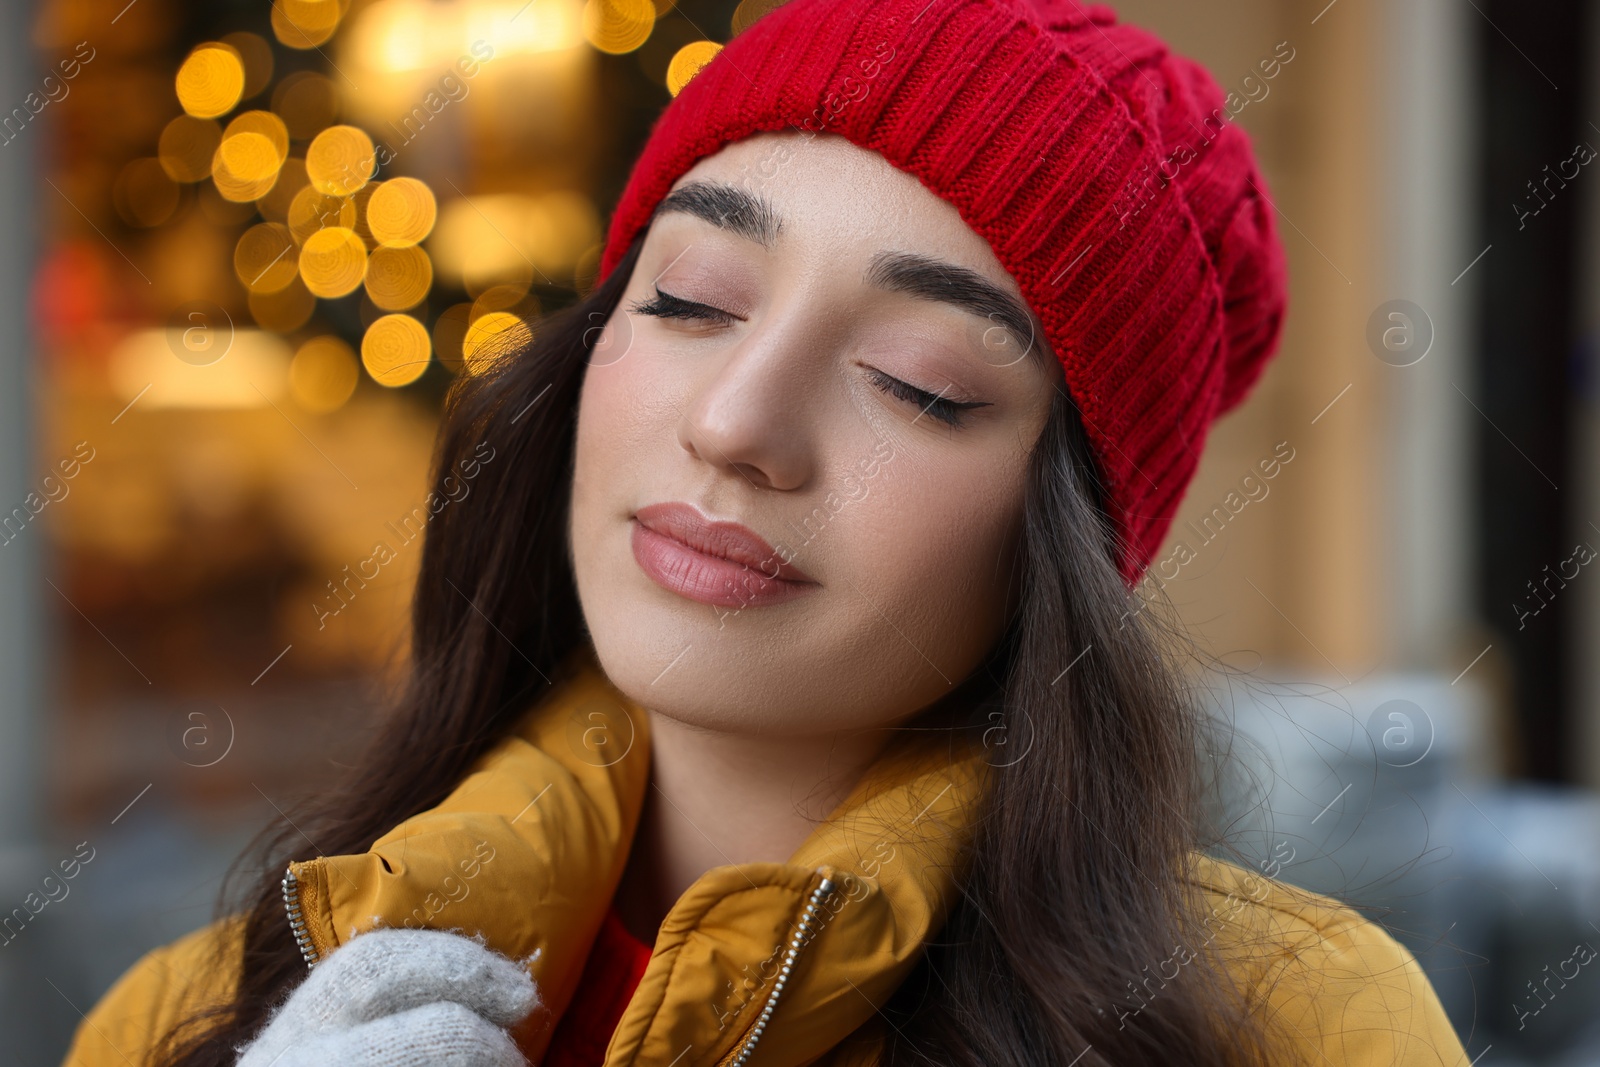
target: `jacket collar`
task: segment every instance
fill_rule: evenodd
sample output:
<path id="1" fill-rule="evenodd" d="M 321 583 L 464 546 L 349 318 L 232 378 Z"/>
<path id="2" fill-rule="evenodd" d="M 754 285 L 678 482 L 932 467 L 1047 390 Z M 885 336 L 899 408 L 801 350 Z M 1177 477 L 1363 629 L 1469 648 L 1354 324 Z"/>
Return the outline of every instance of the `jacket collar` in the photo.
<path id="1" fill-rule="evenodd" d="M 987 765 L 978 746 L 963 747 L 946 731 L 906 731 L 874 762 L 853 790 L 785 863 L 746 863 L 707 870 L 676 902 L 660 928 L 651 961 L 611 1041 L 605 1066 L 750 1064 L 789 1067 L 810 1063 L 869 1022 L 906 975 L 948 912 Z M 646 711 L 611 685 L 586 643 L 563 666 L 551 690 L 508 737 L 482 758 L 443 802 L 398 824 L 362 854 L 326 856 L 293 864 L 291 912 L 303 922 L 302 945 L 318 957 L 362 931 L 382 925 L 481 931 L 491 949 L 528 961 L 546 1007 L 558 1017 L 572 998 L 589 949 L 620 879 L 649 782 L 649 720 Z M 533 1063 L 543 1057 L 553 1017 L 537 1011 L 514 1035 Z"/>

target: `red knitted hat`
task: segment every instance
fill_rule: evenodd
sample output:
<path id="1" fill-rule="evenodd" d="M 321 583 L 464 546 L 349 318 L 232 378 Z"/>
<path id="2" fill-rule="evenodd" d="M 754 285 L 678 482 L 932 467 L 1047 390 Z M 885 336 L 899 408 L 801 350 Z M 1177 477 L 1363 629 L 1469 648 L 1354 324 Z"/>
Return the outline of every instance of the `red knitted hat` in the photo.
<path id="1" fill-rule="evenodd" d="M 1097 456 L 1119 542 L 1117 567 L 1131 588 L 1159 548 L 1193 474 L 1211 421 L 1244 399 L 1278 345 L 1286 303 L 1286 267 L 1268 193 L 1245 132 L 1232 122 L 1223 91 L 1198 63 L 1177 54 L 1148 32 L 1118 22 L 1111 8 L 1065 0 L 793 0 L 758 19 L 695 74 L 659 117 L 616 206 L 598 268 L 601 280 L 609 274 L 678 177 L 727 143 L 767 129 L 835 133 L 878 153 L 954 206 L 1015 280 L 1059 359 Z"/>

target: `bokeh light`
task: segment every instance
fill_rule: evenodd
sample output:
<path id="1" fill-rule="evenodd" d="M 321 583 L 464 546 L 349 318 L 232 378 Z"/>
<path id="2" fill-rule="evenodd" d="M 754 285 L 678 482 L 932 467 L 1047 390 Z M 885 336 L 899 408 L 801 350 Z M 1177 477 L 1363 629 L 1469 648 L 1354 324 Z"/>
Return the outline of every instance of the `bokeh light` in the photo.
<path id="1" fill-rule="evenodd" d="M 381 246 L 370 253 L 364 282 L 367 294 L 376 306 L 387 311 L 398 311 L 413 307 L 426 297 L 433 281 L 432 265 L 425 251 L 413 245 L 402 247 Z"/>
<path id="2" fill-rule="evenodd" d="M 336 410 L 347 402 L 358 384 L 359 374 L 356 356 L 348 344 L 333 335 L 322 335 L 306 341 L 296 352 L 289 366 L 288 382 L 291 395 L 299 406 L 312 413 L 325 414 Z"/>
<path id="3" fill-rule="evenodd" d="M 438 222 L 428 244 L 438 276 L 461 285 L 474 298 L 497 284 L 547 282 L 560 278 L 570 279 L 578 259 L 603 236 L 599 214 L 591 198 L 575 191 L 555 190 L 536 196 L 516 194 L 478 194 L 469 199 L 453 199 L 441 205 Z"/>
<path id="4" fill-rule="evenodd" d="M 286 127 L 278 117 L 265 111 L 250 111 L 236 117 L 225 130 L 213 161 L 212 176 L 218 191 L 227 199 L 238 202 L 253 201 L 267 194 L 275 185 L 279 171 L 286 159 L 289 141 Z"/>
<path id="5" fill-rule="evenodd" d="M 651 0 L 587 0 L 583 14 L 583 27 L 585 38 L 598 50 L 612 54 L 622 54 L 635 50 L 648 39 L 655 25 L 656 9 Z"/>
<path id="6" fill-rule="evenodd" d="M 152 408 L 181 408 L 211 410 L 263 407 L 285 391 L 290 352 L 288 344 L 277 334 L 258 330 L 234 328 L 226 336 L 226 355 L 211 362 L 192 362 L 175 357 L 167 329 L 139 329 L 124 336 L 110 352 L 107 367 L 111 388 L 126 403 L 138 396 L 140 405 Z"/>
<path id="7" fill-rule="evenodd" d="M 306 170 L 312 186 L 326 195 L 349 196 L 366 184 L 371 177 L 376 165 L 376 155 L 372 140 L 362 129 L 348 125 L 338 125 L 324 130 L 313 139 L 306 153 Z"/>
<path id="8" fill-rule="evenodd" d="M 431 232 L 437 218 L 437 205 L 432 192 L 426 184 L 415 178 L 402 177 L 385 182 L 373 195 L 366 208 L 368 227 L 374 239 L 382 244 L 399 248 L 418 244 Z"/>
<path id="9" fill-rule="evenodd" d="M 215 41 L 194 48 L 179 69 L 176 79 L 176 91 L 180 104 L 188 114 L 197 118 L 215 118 L 231 110 L 240 100 L 245 84 L 244 67 L 238 51 L 231 46 Z"/>
<path id="10" fill-rule="evenodd" d="M 271 13 L 271 23 L 274 34 L 281 43 L 292 48 L 304 50 L 315 48 L 331 38 L 346 10 L 347 0 L 274 0 Z"/>
<path id="11" fill-rule="evenodd" d="M 671 95 L 676 96 L 692 77 L 720 51 L 722 46 L 714 41 L 700 40 L 685 45 L 674 54 L 668 66 L 666 85 Z"/>
<path id="12" fill-rule="evenodd" d="M 275 182 L 281 158 L 270 140 L 262 134 L 247 132 L 224 138 L 219 146 L 213 167 L 213 179 L 219 192 L 228 199 L 242 202 L 257 199 L 267 193 Z"/>
<path id="13" fill-rule="evenodd" d="M 359 236 L 351 229 L 341 226 L 332 226 L 320 229 L 310 235 L 301 246 L 299 261 L 300 274 L 307 288 L 317 297 L 336 298 L 352 292 L 362 283 L 367 261 L 366 249 Z"/>
<path id="14" fill-rule="evenodd" d="M 279 82 L 272 94 L 271 110 L 283 119 L 292 137 L 297 140 L 309 140 L 322 130 L 333 124 L 339 113 L 339 91 L 331 79 L 319 73 L 308 71 L 301 71 L 287 76 Z"/>
<path id="15" fill-rule="evenodd" d="M 288 285 L 296 276 L 298 259 L 295 253 L 295 243 L 286 225 L 275 222 L 263 222 L 252 227 L 243 234 L 235 247 L 234 260 L 235 273 L 246 288 L 253 292 L 276 292 Z"/>
<path id="16" fill-rule="evenodd" d="M 201 181 L 210 176 L 213 161 L 222 136 L 221 127 L 213 120 L 196 118 L 186 113 L 171 120 L 162 131 L 158 141 L 158 156 L 165 171 L 174 181 L 188 183 Z"/>
<path id="17" fill-rule="evenodd" d="M 411 383 L 423 374 L 429 362 L 431 344 L 428 330 L 416 319 L 404 314 L 390 314 L 380 318 L 368 328 L 362 340 L 361 355 L 363 365 L 374 380 L 385 386 L 398 387 Z"/>
<path id="18" fill-rule="evenodd" d="M 287 127 L 280 117 L 268 111 L 253 110 L 241 113 L 230 121 L 223 134 L 223 144 L 233 137 L 248 133 L 257 134 L 265 138 L 272 147 L 275 158 L 272 169 L 276 170 L 288 156 L 289 138 Z M 234 167 L 235 173 L 241 173 L 238 167 Z"/>

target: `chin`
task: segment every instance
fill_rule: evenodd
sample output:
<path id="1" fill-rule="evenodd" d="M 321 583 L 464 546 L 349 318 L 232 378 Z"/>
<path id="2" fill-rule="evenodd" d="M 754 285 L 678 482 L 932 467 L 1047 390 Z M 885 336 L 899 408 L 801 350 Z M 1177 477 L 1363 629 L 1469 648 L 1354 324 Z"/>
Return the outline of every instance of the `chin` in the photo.
<path id="1" fill-rule="evenodd" d="M 870 636 L 899 639 L 895 634 L 857 635 L 860 640 L 838 639 L 852 632 L 845 620 L 809 625 L 797 634 L 736 624 L 749 619 L 731 619 L 720 632 L 714 615 L 699 623 L 701 604 L 682 609 L 664 606 L 653 597 L 619 597 L 609 602 L 585 603 L 585 614 L 600 665 L 614 686 L 634 703 L 686 725 L 724 734 L 802 739 L 890 722 L 942 694 L 943 686 L 928 687 L 926 678 L 905 676 Z"/>
<path id="2" fill-rule="evenodd" d="M 766 732 L 780 725 L 785 716 L 772 685 L 774 677 L 790 673 L 781 667 L 772 669 L 729 644 L 719 641 L 714 617 L 702 628 L 672 622 L 672 614 L 655 607 L 612 619 L 601 611 L 601 619 L 590 619 L 590 633 L 599 663 L 613 685 L 636 704 L 689 725 L 727 733 Z"/>

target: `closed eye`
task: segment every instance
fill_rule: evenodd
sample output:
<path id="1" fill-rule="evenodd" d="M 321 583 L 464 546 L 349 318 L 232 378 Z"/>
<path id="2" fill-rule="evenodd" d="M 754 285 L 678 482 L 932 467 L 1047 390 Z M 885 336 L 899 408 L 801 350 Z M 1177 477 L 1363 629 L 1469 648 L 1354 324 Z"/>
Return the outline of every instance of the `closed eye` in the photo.
<path id="1" fill-rule="evenodd" d="M 707 320 L 725 325 L 740 320 L 732 314 L 708 305 L 683 299 L 663 292 L 656 286 L 654 297 L 637 301 L 628 309 L 636 313 L 669 319 Z"/>
<path id="2" fill-rule="evenodd" d="M 923 413 L 927 413 L 951 426 L 959 426 L 965 421 L 967 409 L 990 406 L 989 402 L 963 402 L 950 400 L 917 388 L 874 368 L 868 368 L 869 376 L 877 387 L 898 398 L 917 405 Z"/>
<path id="3" fill-rule="evenodd" d="M 918 388 L 874 368 L 868 368 L 869 376 L 877 387 L 896 398 L 917 406 L 920 410 L 953 427 L 964 424 L 967 410 L 991 405 L 987 402 L 964 402 L 951 400 Z M 635 313 L 668 319 L 701 320 L 725 325 L 741 320 L 732 314 L 712 306 L 674 296 L 655 287 L 655 296 L 635 302 L 629 309 Z"/>

